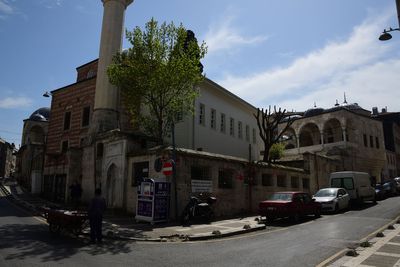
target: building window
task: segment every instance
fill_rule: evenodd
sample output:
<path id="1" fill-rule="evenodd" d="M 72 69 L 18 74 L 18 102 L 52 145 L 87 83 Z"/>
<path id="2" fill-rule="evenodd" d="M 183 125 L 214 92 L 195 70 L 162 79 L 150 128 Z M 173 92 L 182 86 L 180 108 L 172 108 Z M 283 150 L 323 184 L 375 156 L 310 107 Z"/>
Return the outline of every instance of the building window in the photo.
<path id="1" fill-rule="evenodd" d="M 368 147 L 368 142 L 366 134 L 363 134 L 364 146 L 367 147 Z"/>
<path id="2" fill-rule="evenodd" d="M 205 125 L 205 105 L 201 103 L 200 102 L 199 118 L 199 124 L 204 125 Z"/>
<path id="3" fill-rule="evenodd" d="M 210 169 L 209 167 L 205 166 L 191 166 L 191 179 L 194 180 L 211 180 Z"/>
<path id="4" fill-rule="evenodd" d="M 291 179 L 291 187 L 294 188 L 298 188 L 299 186 L 299 177 L 295 176 L 292 176 Z"/>
<path id="5" fill-rule="evenodd" d="M 309 179 L 305 178 L 302 179 L 303 189 L 309 189 L 310 187 Z"/>
<path id="6" fill-rule="evenodd" d="M 71 118 L 71 112 L 66 112 L 64 115 L 64 128 L 62 129 L 67 130 L 71 129 L 70 128 Z"/>
<path id="7" fill-rule="evenodd" d="M 242 123 L 240 120 L 238 123 L 238 135 L 239 139 L 243 139 L 243 134 Z"/>
<path id="8" fill-rule="evenodd" d="M 87 74 L 87 79 L 94 77 L 96 75 L 96 71 L 92 69 L 90 69 Z"/>
<path id="9" fill-rule="evenodd" d="M 277 186 L 280 187 L 286 187 L 286 175 L 277 175 Z"/>
<path id="10" fill-rule="evenodd" d="M 219 170 L 218 181 L 218 187 L 221 188 L 233 188 L 233 170 L 229 169 L 221 169 Z"/>
<path id="11" fill-rule="evenodd" d="M 221 132 L 224 133 L 226 132 L 226 125 L 225 118 L 225 114 L 221 113 L 220 129 Z"/>
<path id="12" fill-rule="evenodd" d="M 175 116 L 175 120 L 177 120 L 174 122 L 179 122 L 183 120 L 183 112 L 182 111 L 178 111 Z"/>
<path id="13" fill-rule="evenodd" d="M 234 136 L 234 119 L 232 118 L 230 118 L 230 135 L 233 136 Z"/>
<path id="14" fill-rule="evenodd" d="M 253 142 L 255 145 L 256 141 L 256 129 L 253 128 L 253 135 L 252 133 L 253 137 Z"/>
<path id="15" fill-rule="evenodd" d="M 274 186 L 273 180 L 273 176 L 270 174 L 264 174 L 266 173 L 262 174 L 262 185 L 265 186 Z"/>
<path id="16" fill-rule="evenodd" d="M 64 140 L 63 142 L 62 140 L 61 147 L 61 152 L 63 153 L 67 152 L 68 148 L 68 140 Z"/>
<path id="17" fill-rule="evenodd" d="M 81 126 L 84 127 L 89 126 L 90 120 L 90 106 L 86 107 L 83 108 L 82 117 L 82 122 Z"/>
<path id="18" fill-rule="evenodd" d="M 104 144 L 102 143 L 97 143 L 96 156 L 98 158 L 102 158 L 103 156 Z"/>
<path id="19" fill-rule="evenodd" d="M 216 129 L 216 111 L 215 109 L 211 109 L 211 114 L 210 114 L 211 116 L 210 121 L 210 125 L 212 129 Z"/>
<path id="20" fill-rule="evenodd" d="M 250 129 L 249 125 L 246 125 L 245 132 L 246 141 L 250 141 Z"/>
<path id="21" fill-rule="evenodd" d="M 144 179 L 149 177 L 149 162 L 147 161 L 143 162 L 136 162 L 132 164 L 132 173 L 131 186 L 138 186 L 143 180 Z"/>
<path id="22" fill-rule="evenodd" d="M 379 138 L 377 137 L 375 137 L 376 144 L 376 148 L 379 149 L 380 147 L 379 142 Z"/>
<path id="23" fill-rule="evenodd" d="M 370 147 L 373 147 L 373 136 L 370 136 Z"/>

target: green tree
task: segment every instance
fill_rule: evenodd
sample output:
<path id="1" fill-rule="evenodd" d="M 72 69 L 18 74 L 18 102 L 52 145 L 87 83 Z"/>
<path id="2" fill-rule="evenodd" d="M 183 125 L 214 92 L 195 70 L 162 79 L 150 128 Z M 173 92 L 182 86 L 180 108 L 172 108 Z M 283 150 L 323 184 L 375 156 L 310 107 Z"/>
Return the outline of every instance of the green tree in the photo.
<path id="1" fill-rule="evenodd" d="M 147 134 L 157 138 L 161 145 L 168 129 L 178 115 L 183 115 L 194 112 L 194 101 L 198 94 L 196 87 L 204 78 L 200 61 L 205 56 L 207 49 L 204 42 L 199 46 L 193 32 L 187 30 L 181 25 L 177 27 L 172 22 L 168 24 L 164 22 L 160 25 L 152 18 L 145 26 L 143 32 L 138 26 L 132 31 L 126 31 L 126 36 L 132 46 L 128 49 L 116 55 L 108 69 L 108 75 L 111 83 L 120 88 L 124 105 L 131 116 L 131 122 Z"/>
<path id="2" fill-rule="evenodd" d="M 283 156 L 285 148 L 284 144 L 280 143 L 274 143 L 271 147 L 269 152 L 269 156 L 271 160 L 275 162 L 275 161 L 279 159 Z"/>

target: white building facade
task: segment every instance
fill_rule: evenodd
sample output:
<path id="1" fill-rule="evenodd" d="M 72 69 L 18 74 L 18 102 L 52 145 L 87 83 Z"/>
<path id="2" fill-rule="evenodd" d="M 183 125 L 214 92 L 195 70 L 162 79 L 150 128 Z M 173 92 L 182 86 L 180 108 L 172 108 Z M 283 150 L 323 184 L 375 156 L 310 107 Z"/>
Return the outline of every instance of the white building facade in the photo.
<path id="1" fill-rule="evenodd" d="M 209 79 L 205 79 L 205 81 L 199 86 L 200 96 L 195 99 L 195 113 L 186 117 L 175 125 L 175 138 L 177 147 L 228 155 L 246 159 L 257 160 L 260 158 L 261 141 L 256 119 L 254 115 L 258 111 L 255 107 L 243 100 Z"/>

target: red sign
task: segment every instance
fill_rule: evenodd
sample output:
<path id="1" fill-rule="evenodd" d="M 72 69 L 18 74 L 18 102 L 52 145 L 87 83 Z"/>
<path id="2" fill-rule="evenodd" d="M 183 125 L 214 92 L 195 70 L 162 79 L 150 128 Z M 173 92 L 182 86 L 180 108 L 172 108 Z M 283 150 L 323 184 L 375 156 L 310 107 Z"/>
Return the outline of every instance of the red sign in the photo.
<path id="1" fill-rule="evenodd" d="M 164 175 L 168 176 L 172 175 L 173 171 L 173 166 L 171 162 L 167 161 L 168 162 L 164 162 L 162 171 Z"/>

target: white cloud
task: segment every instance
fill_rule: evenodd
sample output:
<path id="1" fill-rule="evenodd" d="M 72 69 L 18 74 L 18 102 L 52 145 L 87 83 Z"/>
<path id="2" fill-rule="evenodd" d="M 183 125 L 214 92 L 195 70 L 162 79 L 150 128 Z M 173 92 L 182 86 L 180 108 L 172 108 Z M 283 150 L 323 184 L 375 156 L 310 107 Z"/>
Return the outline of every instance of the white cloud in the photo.
<path id="1" fill-rule="evenodd" d="M 204 38 L 206 43 L 208 47 L 208 53 L 210 53 L 221 50 L 229 50 L 235 47 L 245 45 L 250 45 L 257 44 L 266 40 L 268 38 L 265 36 L 247 36 L 241 35 L 238 29 L 232 26 L 234 18 L 233 16 L 228 16 L 221 19 L 220 23 L 210 26 Z"/>
<path id="2" fill-rule="evenodd" d="M 41 4 L 45 6 L 45 7 L 50 9 L 56 7 L 60 7 L 62 4 L 63 0 L 41 0 L 40 3 Z"/>
<path id="3" fill-rule="evenodd" d="M 24 97 L 7 97 L 4 99 L 0 99 L 0 108 L 8 109 L 17 108 L 26 107 L 30 106 L 32 102 L 31 99 Z"/>
<path id="4" fill-rule="evenodd" d="M 349 101 L 356 102 L 368 109 L 376 105 L 380 106 L 385 105 L 392 106 L 396 109 L 400 109 L 400 105 L 395 101 L 400 95 L 400 91 L 397 84 L 400 67 L 400 59 L 391 53 L 398 44 L 378 42 L 377 37 L 393 12 L 385 15 L 380 14 L 380 18 L 369 18 L 360 25 L 354 28 L 348 39 L 340 42 L 332 42 L 317 50 L 313 51 L 302 57 L 296 59 L 288 66 L 260 72 L 252 75 L 240 77 L 227 75 L 224 80 L 219 81 L 223 86 L 255 106 L 264 107 L 274 104 L 288 109 L 303 110 L 311 107 L 315 101 L 320 107 L 332 107 L 336 99 L 342 100 L 344 90 L 349 97 Z M 391 58 L 395 60 L 387 60 Z"/>
<path id="5" fill-rule="evenodd" d="M 0 13 L 6 14 L 9 15 L 14 13 L 14 9 L 13 8 L 9 2 L 10 1 L 4 0 L 0 0 Z"/>

